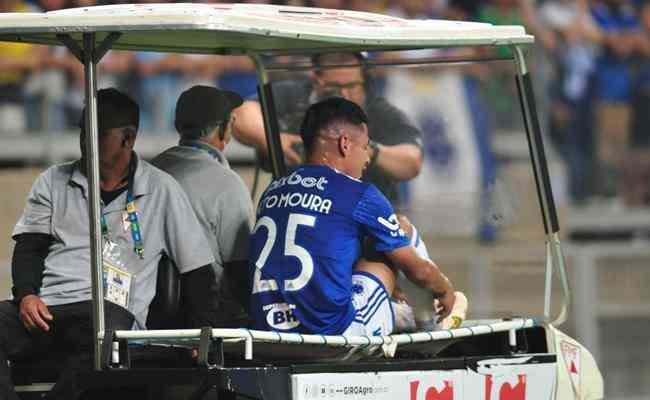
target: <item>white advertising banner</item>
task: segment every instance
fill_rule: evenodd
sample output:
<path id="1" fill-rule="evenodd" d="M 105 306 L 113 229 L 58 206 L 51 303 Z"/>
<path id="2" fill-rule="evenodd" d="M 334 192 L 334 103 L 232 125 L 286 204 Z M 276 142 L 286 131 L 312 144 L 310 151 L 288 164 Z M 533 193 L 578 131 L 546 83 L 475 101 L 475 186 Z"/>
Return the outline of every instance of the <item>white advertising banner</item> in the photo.
<path id="1" fill-rule="evenodd" d="M 465 379 L 465 399 L 496 400 L 554 400 L 556 380 L 556 363 L 525 364 L 529 358 L 516 358 L 514 359 L 496 359 L 479 361 L 477 371 L 468 370 Z"/>
<path id="2" fill-rule="evenodd" d="M 479 362 L 478 372 L 470 370 L 432 371 L 410 371 L 296 374 L 291 377 L 292 396 L 293 400 L 360 400 L 364 399 L 385 400 L 553 400 L 556 377 L 555 363 L 525 364 L 531 357 L 522 358 L 485 360 Z"/>
<path id="3" fill-rule="evenodd" d="M 322 399 L 331 400 L 347 400 L 362 399 L 385 400 L 451 400 L 463 398 L 463 382 L 466 374 L 465 370 L 455 370 L 451 371 L 408 371 L 365 373 L 335 373 L 292 375 L 292 391 L 294 400 L 318 400 Z"/>

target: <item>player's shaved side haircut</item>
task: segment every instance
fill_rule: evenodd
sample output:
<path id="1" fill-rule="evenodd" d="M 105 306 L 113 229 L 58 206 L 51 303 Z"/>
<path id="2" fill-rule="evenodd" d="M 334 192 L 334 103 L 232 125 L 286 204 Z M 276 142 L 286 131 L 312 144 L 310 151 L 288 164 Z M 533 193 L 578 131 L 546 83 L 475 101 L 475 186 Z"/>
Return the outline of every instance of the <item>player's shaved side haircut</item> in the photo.
<path id="1" fill-rule="evenodd" d="M 309 107 L 306 112 L 300 129 L 300 133 L 306 150 L 307 155 L 311 155 L 313 151 L 316 140 L 319 136 L 326 136 L 330 137 L 337 136 L 340 130 L 339 127 L 342 124 L 360 125 L 368 123 L 367 115 L 361 107 L 355 103 L 340 97 L 333 97 L 314 104 Z"/>

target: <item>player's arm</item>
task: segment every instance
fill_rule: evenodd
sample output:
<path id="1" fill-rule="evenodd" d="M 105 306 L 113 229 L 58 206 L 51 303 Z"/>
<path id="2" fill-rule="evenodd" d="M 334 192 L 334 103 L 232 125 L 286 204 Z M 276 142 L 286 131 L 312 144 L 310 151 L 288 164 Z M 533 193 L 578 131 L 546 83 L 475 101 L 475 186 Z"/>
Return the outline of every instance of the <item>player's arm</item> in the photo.
<path id="1" fill-rule="evenodd" d="M 439 315 L 441 319 L 449 315 L 454 304 L 455 297 L 453 285 L 450 281 L 440 270 L 434 262 L 420 257 L 413 246 L 405 246 L 392 251 L 385 253 L 391 262 L 402 270 L 408 279 L 422 288 L 427 289 L 433 292 L 435 298 L 438 299 L 442 308 Z"/>
<path id="2" fill-rule="evenodd" d="M 433 297 L 437 299 L 439 303 L 437 311 L 440 320 L 449 315 L 454 304 L 455 298 L 453 285 L 434 263 L 419 256 L 401 228 L 397 217 L 385 196 L 373 185 L 369 185 L 355 209 L 353 216 L 355 220 L 362 224 L 367 234 L 374 238 L 374 250 L 380 253 L 384 253 L 392 264 L 403 271 L 408 279 L 417 285 L 433 293 Z"/>
<path id="3" fill-rule="evenodd" d="M 399 266 L 409 280 L 424 289 L 430 290 L 434 293 L 435 297 L 441 297 L 446 293 L 453 290 L 453 286 L 449 280 L 440 270 L 436 264 L 419 256 L 416 252 L 414 246 L 404 246 L 385 254 L 392 263 Z"/>

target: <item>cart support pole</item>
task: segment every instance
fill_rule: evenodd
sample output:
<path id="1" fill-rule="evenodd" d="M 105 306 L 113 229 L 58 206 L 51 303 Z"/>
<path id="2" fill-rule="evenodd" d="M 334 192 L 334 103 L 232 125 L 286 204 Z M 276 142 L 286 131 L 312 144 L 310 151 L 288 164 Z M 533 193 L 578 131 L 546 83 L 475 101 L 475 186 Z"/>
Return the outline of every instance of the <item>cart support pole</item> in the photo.
<path id="1" fill-rule="evenodd" d="M 85 84 L 85 121 L 86 171 L 88 186 L 88 202 L 90 233 L 90 252 L 93 307 L 94 353 L 94 370 L 101 370 L 102 350 L 102 335 L 105 329 L 103 293 L 102 248 L 102 241 L 100 221 L 99 159 L 98 150 L 98 135 L 96 65 L 94 57 L 95 53 L 95 33 L 83 33 Z"/>
<path id="2" fill-rule="evenodd" d="M 545 290 L 545 316 L 547 320 L 551 320 L 551 289 L 553 267 L 557 268 L 564 295 L 562 307 L 558 318 L 551 322 L 554 325 L 563 323 L 566 319 L 571 296 L 559 236 L 559 224 L 550 181 L 548 166 L 544 149 L 544 144 L 535 103 L 532 80 L 526 64 L 524 51 L 520 46 L 513 46 L 513 50 L 517 67 L 517 84 L 522 111 L 537 190 L 547 241 L 546 285 Z"/>
<path id="3" fill-rule="evenodd" d="M 251 54 L 249 55 L 255 64 L 258 82 L 258 92 L 264 123 L 269 159 L 271 163 L 273 177 L 275 178 L 286 175 L 287 171 L 284 159 L 281 143 L 278 123 L 275 111 L 275 104 L 273 99 L 273 95 L 267 72 L 259 54 Z"/>
<path id="4" fill-rule="evenodd" d="M 99 162 L 98 147 L 98 137 L 96 65 L 121 35 L 120 33 L 110 33 L 102 42 L 99 47 L 95 47 L 95 33 L 83 33 L 83 48 L 67 34 L 58 34 L 57 38 L 78 60 L 84 64 L 85 80 L 85 127 L 86 173 L 88 184 L 88 203 L 89 219 L 91 284 L 93 308 L 93 320 L 94 368 L 99 371 L 102 367 L 102 344 L 105 330 L 103 282 L 102 241 L 100 218 Z"/>

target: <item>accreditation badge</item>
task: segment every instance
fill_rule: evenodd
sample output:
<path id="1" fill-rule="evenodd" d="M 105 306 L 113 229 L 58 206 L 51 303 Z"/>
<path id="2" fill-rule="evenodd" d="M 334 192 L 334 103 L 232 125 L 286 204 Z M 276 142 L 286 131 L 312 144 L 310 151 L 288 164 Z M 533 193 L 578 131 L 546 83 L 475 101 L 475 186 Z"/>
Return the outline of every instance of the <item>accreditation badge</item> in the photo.
<path id="1" fill-rule="evenodd" d="M 104 296 L 105 300 L 109 301 L 128 310 L 130 297 L 130 293 L 134 279 L 134 275 L 126 270 L 123 265 L 120 248 L 117 244 L 109 240 L 105 240 L 103 252 L 103 278 Z"/>
<path id="2" fill-rule="evenodd" d="M 132 274 L 121 269 L 104 261 L 103 267 L 104 287 L 104 294 L 105 300 L 109 301 L 124 308 L 128 308 L 131 286 L 133 280 L 133 276 Z"/>

